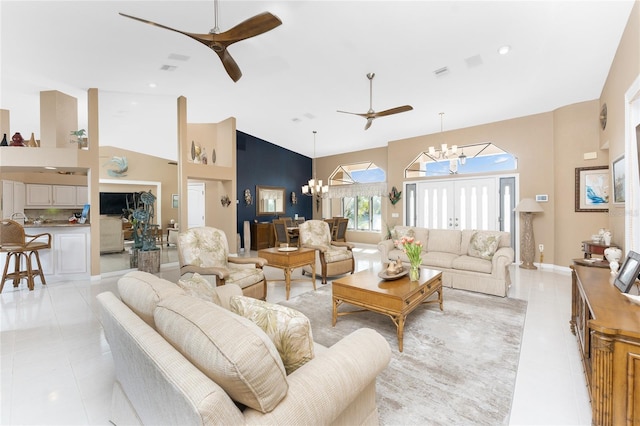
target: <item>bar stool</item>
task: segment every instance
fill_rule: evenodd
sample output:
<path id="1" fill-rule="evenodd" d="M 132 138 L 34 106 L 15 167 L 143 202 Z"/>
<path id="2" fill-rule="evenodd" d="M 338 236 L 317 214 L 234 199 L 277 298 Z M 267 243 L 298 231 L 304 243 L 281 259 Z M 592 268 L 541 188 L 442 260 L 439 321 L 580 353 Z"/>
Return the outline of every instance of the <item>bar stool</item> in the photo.
<path id="1" fill-rule="evenodd" d="M 14 287 L 17 287 L 22 279 L 26 277 L 29 290 L 34 290 L 34 277 L 39 276 L 43 285 L 47 285 L 39 256 L 39 250 L 51 248 L 51 235 L 47 233 L 32 235 L 25 234 L 24 227 L 15 221 L 8 219 L 4 219 L 0 221 L 0 252 L 7 252 L 0 288 L 1 292 L 7 280 L 13 280 Z M 9 265 L 12 258 L 14 263 L 14 268 L 13 272 L 9 272 Z M 34 256 L 37 269 L 33 268 L 33 264 Z M 25 266 L 22 270 L 23 260 Z"/>

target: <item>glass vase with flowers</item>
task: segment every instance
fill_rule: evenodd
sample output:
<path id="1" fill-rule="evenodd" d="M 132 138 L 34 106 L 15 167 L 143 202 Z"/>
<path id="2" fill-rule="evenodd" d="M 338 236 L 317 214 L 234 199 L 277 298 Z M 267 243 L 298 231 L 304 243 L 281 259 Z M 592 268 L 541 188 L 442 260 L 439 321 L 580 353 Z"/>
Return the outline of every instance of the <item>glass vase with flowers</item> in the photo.
<path id="1" fill-rule="evenodd" d="M 402 247 L 403 252 L 407 255 L 410 265 L 409 276 L 411 281 L 418 281 L 420 274 L 419 268 L 422 260 L 421 258 L 422 250 L 422 243 L 412 237 L 403 236 L 399 241 L 395 241 L 397 245 Z"/>

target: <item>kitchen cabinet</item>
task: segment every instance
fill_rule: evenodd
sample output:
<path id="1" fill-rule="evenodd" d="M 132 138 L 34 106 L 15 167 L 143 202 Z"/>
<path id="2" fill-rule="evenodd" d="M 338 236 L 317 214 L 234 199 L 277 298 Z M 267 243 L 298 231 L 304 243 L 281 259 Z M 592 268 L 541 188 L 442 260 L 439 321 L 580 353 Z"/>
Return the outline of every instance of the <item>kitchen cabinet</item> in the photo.
<path id="1" fill-rule="evenodd" d="M 0 217 L 5 218 L 11 218 L 14 213 L 22 213 L 21 217 L 14 216 L 14 220 L 16 220 L 23 224 L 23 219 L 25 203 L 25 187 L 24 183 L 4 180 L 2 182 L 2 200 L 1 213 Z"/>
<path id="2" fill-rule="evenodd" d="M 51 248 L 39 252 L 42 268 L 47 282 L 57 282 L 78 279 L 86 279 L 90 277 L 90 226 L 77 224 L 71 225 L 66 225 L 39 226 L 29 225 L 25 226 L 25 232 L 30 235 L 46 233 L 51 234 Z M 6 253 L 0 253 L 0 268 L 4 268 L 4 264 L 6 260 Z M 39 279 L 35 278 L 36 286 L 40 283 Z"/>
<path id="3" fill-rule="evenodd" d="M 60 207 L 76 207 L 76 186 L 56 185 L 52 185 L 52 205 Z"/>
<path id="4" fill-rule="evenodd" d="M 88 187 L 86 186 L 76 186 L 76 204 L 78 207 L 82 207 L 86 204 L 89 203 L 88 194 Z"/>
<path id="5" fill-rule="evenodd" d="M 58 185 L 34 184 L 26 184 L 26 207 L 32 208 L 47 207 L 53 206 L 71 208 L 81 207 L 88 202 L 88 186 Z"/>
<path id="6" fill-rule="evenodd" d="M 52 205 L 52 192 L 51 185 L 39 184 L 26 184 L 26 198 L 25 207 L 47 207 Z"/>

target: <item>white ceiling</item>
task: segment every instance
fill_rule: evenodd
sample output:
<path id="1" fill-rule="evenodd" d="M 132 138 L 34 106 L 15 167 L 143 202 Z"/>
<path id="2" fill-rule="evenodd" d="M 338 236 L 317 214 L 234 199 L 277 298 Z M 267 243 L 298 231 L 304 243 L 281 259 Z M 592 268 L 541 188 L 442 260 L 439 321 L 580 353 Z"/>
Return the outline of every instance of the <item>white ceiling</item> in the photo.
<path id="1" fill-rule="evenodd" d="M 441 131 L 439 112 L 444 112 L 444 131 L 548 111 L 570 104 L 598 98 L 634 1 L 320 1 L 258 1 L 220 0 L 218 22 L 222 32 L 261 12 L 268 11 L 279 17 L 284 23 L 270 32 L 233 44 L 229 49 L 244 75 L 236 84 L 227 76 L 216 54 L 201 44 L 182 35 L 119 16 L 118 11 L 189 32 L 206 33 L 213 27 L 213 1 L 0 1 L 1 26 L 1 108 L 11 110 L 11 131 L 39 137 L 39 91 L 59 90 L 79 99 L 79 128 L 86 128 L 86 89 L 100 89 L 100 144 L 125 148 L 176 160 L 176 97 L 187 97 L 189 122 L 216 122 L 234 116 L 239 130 L 310 157 L 314 156 L 312 130 L 317 130 L 317 157 L 387 145 L 388 141 Z M 337 113 L 336 109 L 365 113 L 369 108 L 368 72 L 373 72 L 373 107 L 376 112 L 410 103 L 415 110 L 375 120 L 370 129 L 364 132 L 365 118 Z M 511 53 L 502 57 L 496 52 L 501 45 L 511 45 Z M 449 72 L 435 77 L 434 71 L 445 66 Z M 177 66 L 174 71 L 160 71 L 162 65 Z M 170 58 L 174 54 L 187 56 L 187 60 Z"/>

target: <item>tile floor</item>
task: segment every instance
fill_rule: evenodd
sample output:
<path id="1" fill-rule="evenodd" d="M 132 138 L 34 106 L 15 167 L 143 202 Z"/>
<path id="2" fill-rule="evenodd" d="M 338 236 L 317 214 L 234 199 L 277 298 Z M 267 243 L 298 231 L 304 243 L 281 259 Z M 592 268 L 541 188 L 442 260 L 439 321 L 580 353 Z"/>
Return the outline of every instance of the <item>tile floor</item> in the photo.
<path id="1" fill-rule="evenodd" d="M 44 287 L 37 284 L 35 291 L 29 292 L 23 284 L 17 289 L 9 286 L 0 294 L 0 341 L 1 355 L 0 424 L 84 425 L 88 424 L 107 425 L 113 374 L 111 355 L 97 318 L 95 296 L 101 292 L 114 289 L 119 273 L 105 272 L 100 280 L 51 283 Z M 534 271 L 513 267 L 510 297 L 529 300 L 510 423 L 514 425 L 589 425 L 591 421 L 589 400 L 575 338 L 569 330 L 570 302 L 570 276 L 568 270 L 557 272 L 548 266 Z M 356 270 L 365 269 L 380 261 L 376 247 L 359 245 L 356 249 Z M 284 283 L 271 281 L 268 290 L 268 301 L 277 302 L 284 299 Z M 177 263 L 164 263 L 159 274 L 169 280 L 178 280 Z M 309 280 L 292 283 L 292 297 L 312 289 Z M 265 268 L 268 278 L 281 277 L 282 271 L 272 268 Z M 124 267 L 128 267 L 128 258 L 123 258 Z M 485 424 L 479 418 L 477 424 Z"/>

